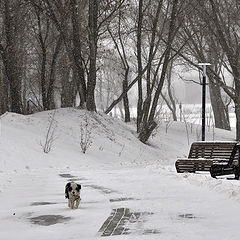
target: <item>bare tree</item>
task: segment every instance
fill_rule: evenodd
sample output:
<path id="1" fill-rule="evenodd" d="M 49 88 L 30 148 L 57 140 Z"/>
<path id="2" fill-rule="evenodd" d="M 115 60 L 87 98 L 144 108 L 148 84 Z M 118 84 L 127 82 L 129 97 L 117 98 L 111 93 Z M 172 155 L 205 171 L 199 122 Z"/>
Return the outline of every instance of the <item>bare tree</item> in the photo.
<path id="1" fill-rule="evenodd" d="M 5 0 L 0 3 L 3 10 L 3 17 L 2 21 L 3 23 L 3 27 L 2 31 L 4 36 L 1 36 L 0 48 L 0 52 L 2 60 L 4 67 L 4 73 L 6 76 L 8 81 L 7 85 L 9 86 L 10 106 L 10 110 L 17 113 L 22 113 L 23 111 L 22 101 L 21 86 L 21 74 L 22 69 L 19 60 L 16 56 L 24 49 L 20 47 L 21 38 L 21 34 L 24 33 L 24 25 L 23 23 L 24 19 L 21 19 L 20 15 L 24 15 L 24 9 L 22 6 L 22 1 L 18 0 L 11 1 Z"/>
<path id="2" fill-rule="evenodd" d="M 124 41 L 124 36 L 122 35 L 126 35 L 121 29 L 123 24 L 125 25 L 122 21 L 123 15 L 122 17 L 122 12 L 120 9 L 119 13 L 118 18 L 115 29 L 117 29 L 114 35 L 108 26 L 108 31 L 113 41 L 118 54 L 120 58 L 122 67 L 124 71 L 123 76 L 122 87 L 122 91 L 126 93 L 123 98 L 123 102 L 125 113 L 125 122 L 130 122 L 130 118 L 129 101 L 127 91 L 129 74 L 130 68 L 128 60 L 128 57 L 126 53 L 126 49 L 130 47 L 127 45 L 127 41 Z"/>
<path id="3" fill-rule="evenodd" d="M 40 76 L 42 101 L 42 105 L 44 110 L 49 110 L 55 108 L 53 96 L 54 92 L 54 86 L 56 74 L 57 61 L 61 48 L 62 48 L 63 40 L 61 35 L 57 35 L 53 25 L 50 20 L 46 16 L 41 13 L 40 9 L 34 6 L 34 11 L 36 18 L 36 25 L 37 26 L 33 25 L 33 29 L 37 28 L 37 31 L 35 33 L 40 50 L 40 55 L 39 59 L 41 59 L 40 68 Z M 57 37 L 52 38 L 54 34 Z"/>
<path id="4" fill-rule="evenodd" d="M 217 82 L 223 89 L 233 101 L 235 105 L 236 123 L 236 139 L 240 141 L 240 85 L 239 81 L 240 77 L 239 64 L 240 57 L 239 52 L 239 42 L 240 38 L 238 28 L 239 30 L 239 20 L 237 16 L 239 15 L 239 5 L 238 1 L 232 0 L 227 2 L 223 1 L 210 0 L 206 2 L 204 1 L 199 1 L 199 7 L 204 11 L 199 11 L 203 14 L 200 15 L 202 20 L 205 24 L 209 32 L 219 44 L 226 57 L 227 61 L 225 68 L 229 71 L 233 78 L 234 84 L 234 88 L 227 85 L 220 77 L 216 77 Z"/>
<path id="5" fill-rule="evenodd" d="M 214 115 L 215 123 L 215 127 L 229 130 L 230 128 L 228 115 L 226 113 L 224 104 L 222 100 L 221 92 L 220 87 L 216 80 L 217 75 L 219 79 L 219 76 L 224 56 L 222 53 L 221 48 L 219 44 L 211 33 L 206 27 L 207 22 L 204 24 L 199 14 L 199 8 L 197 8 L 198 3 L 192 2 L 190 6 L 192 10 L 186 16 L 184 23 L 182 27 L 181 36 L 178 40 L 182 39 L 187 42 L 187 43 L 180 56 L 184 55 L 184 59 L 191 65 L 195 65 L 190 58 L 194 58 L 196 62 L 209 62 L 213 65 L 210 72 L 208 68 L 208 75 L 209 83 L 210 97 Z"/>
<path id="6" fill-rule="evenodd" d="M 84 63 L 84 59 L 82 49 L 80 34 L 80 26 L 78 17 L 80 13 L 79 7 L 84 7 L 84 2 L 75 0 L 67 1 L 61 1 L 38 0 L 34 0 L 29 2 L 32 4 L 48 17 L 54 24 L 60 35 L 67 51 L 70 62 L 72 62 L 74 68 L 78 76 L 74 79 L 80 98 L 80 107 L 85 109 L 86 105 L 86 101 L 87 91 L 86 85 Z M 78 4 L 82 4 L 81 6 Z"/>
<path id="7" fill-rule="evenodd" d="M 149 138 L 157 125 L 154 119 L 160 94 L 161 94 L 162 89 L 166 74 L 168 65 L 170 61 L 171 47 L 177 32 L 176 22 L 179 9 L 179 4 L 178 0 L 173 0 L 171 7 L 171 13 L 169 25 L 169 30 L 167 35 L 166 48 L 164 52 L 162 66 L 161 73 L 160 77 L 156 86 L 155 85 L 156 77 L 160 66 L 158 65 L 154 75 L 152 85 L 148 78 L 150 74 L 149 69 L 147 72 L 147 95 L 143 107 L 143 118 L 140 132 L 139 133 L 139 140 L 145 143 Z M 162 3 L 159 1 L 156 15 L 153 24 L 153 29 L 151 42 L 150 47 L 149 56 L 149 60 L 153 51 L 151 48 L 155 41 L 155 35 L 154 31 L 156 31 L 156 27 L 158 20 Z M 151 100 L 153 88 L 157 88 L 156 89 L 152 102 Z"/>

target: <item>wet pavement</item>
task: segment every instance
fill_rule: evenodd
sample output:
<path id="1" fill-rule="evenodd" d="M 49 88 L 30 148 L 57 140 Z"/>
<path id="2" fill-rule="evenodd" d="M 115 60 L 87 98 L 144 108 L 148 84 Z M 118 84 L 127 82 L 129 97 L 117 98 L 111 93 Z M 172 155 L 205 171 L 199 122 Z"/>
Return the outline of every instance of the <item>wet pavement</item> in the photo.
<path id="1" fill-rule="evenodd" d="M 137 233 L 137 232 L 145 235 L 148 234 L 159 234 L 162 232 L 158 229 L 145 229 L 142 224 L 146 221 L 146 217 L 154 214 L 150 212 L 140 212 L 132 211 L 131 209 L 127 208 L 116 208 L 118 209 L 113 209 L 110 215 L 103 224 L 99 230 L 99 234 L 100 233 L 102 237 L 118 235 L 127 235 L 133 233 Z M 136 229 L 136 225 L 138 226 Z"/>
<path id="2" fill-rule="evenodd" d="M 40 225 L 43 226 L 48 226 L 53 225 L 59 223 L 65 223 L 71 220 L 71 218 L 69 217 L 65 217 L 61 215 L 43 215 L 39 216 L 30 218 L 31 223 L 34 224 Z"/>

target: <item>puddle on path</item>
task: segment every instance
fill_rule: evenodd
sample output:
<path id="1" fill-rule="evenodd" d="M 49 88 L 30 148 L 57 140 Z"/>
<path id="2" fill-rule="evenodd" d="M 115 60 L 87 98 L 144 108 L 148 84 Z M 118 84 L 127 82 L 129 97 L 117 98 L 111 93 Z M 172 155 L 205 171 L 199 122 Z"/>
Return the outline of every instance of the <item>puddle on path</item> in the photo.
<path id="1" fill-rule="evenodd" d="M 30 205 L 32 206 L 36 206 L 47 205 L 52 205 L 57 203 L 51 202 L 34 202 Z"/>
<path id="2" fill-rule="evenodd" d="M 83 186 L 88 187 L 90 187 L 94 189 L 99 190 L 105 194 L 118 193 L 117 191 L 107 188 L 97 185 L 88 184 Z"/>
<path id="3" fill-rule="evenodd" d="M 195 215 L 188 213 L 186 214 L 179 214 L 178 216 L 179 218 L 188 219 L 194 219 L 197 217 Z"/>
<path id="4" fill-rule="evenodd" d="M 107 219 L 103 224 L 99 231 L 100 232 L 102 237 L 106 236 L 123 235 L 127 235 L 133 233 L 137 233 L 142 235 L 153 234 L 157 234 L 161 233 L 160 230 L 156 229 L 144 229 L 142 225 L 146 221 L 146 217 L 153 214 L 154 213 L 148 212 L 133 212 L 128 208 L 116 208 L 118 209 L 113 209 L 110 215 Z"/>
<path id="5" fill-rule="evenodd" d="M 74 182 L 87 180 L 84 178 L 71 178 L 67 180 L 70 182 Z"/>
<path id="6" fill-rule="evenodd" d="M 74 178 L 76 177 L 70 174 L 60 174 L 58 175 L 64 178 Z"/>
<path id="7" fill-rule="evenodd" d="M 65 223 L 71 220 L 71 218 L 69 217 L 65 217 L 61 215 L 43 215 L 39 216 L 30 218 L 31 223 L 34 224 L 40 225 L 43 226 L 48 226 L 53 225 L 59 223 Z"/>
<path id="8" fill-rule="evenodd" d="M 138 199 L 130 198 L 116 198 L 115 199 L 111 199 L 108 201 L 112 202 L 116 202 L 125 201 L 137 200 Z"/>
<path id="9" fill-rule="evenodd" d="M 62 173 L 64 174 L 59 174 L 59 176 L 64 178 L 68 178 L 68 181 L 71 182 L 82 181 L 87 180 L 85 178 L 81 177 L 73 176 L 73 175 L 66 173 L 68 174 L 66 174 Z"/>
<path id="10" fill-rule="evenodd" d="M 144 229 L 143 233 L 141 234 L 146 235 L 159 234 L 162 232 L 158 229 Z"/>

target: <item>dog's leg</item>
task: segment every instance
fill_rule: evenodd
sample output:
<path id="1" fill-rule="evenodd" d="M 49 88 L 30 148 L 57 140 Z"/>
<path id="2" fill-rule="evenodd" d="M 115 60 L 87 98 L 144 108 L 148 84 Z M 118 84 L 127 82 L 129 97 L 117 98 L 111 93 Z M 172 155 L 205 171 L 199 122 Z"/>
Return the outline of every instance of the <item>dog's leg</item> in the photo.
<path id="1" fill-rule="evenodd" d="M 74 202 L 71 198 L 70 203 L 70 208 L 73 209 L 74 209 Z"/>
<path id="2" fill-rule="evenodd" d="M 76 198 L 76 202 L 75 209 L 78 209 L 80 202 L 81 199 L 79 197 L 77 200 Z"/>
<path id="3" fill-rule="evenodd" d="M 69 209 L 71 205 L 70 200 L 71 199 L 68 199 L 68 205 Z"/>

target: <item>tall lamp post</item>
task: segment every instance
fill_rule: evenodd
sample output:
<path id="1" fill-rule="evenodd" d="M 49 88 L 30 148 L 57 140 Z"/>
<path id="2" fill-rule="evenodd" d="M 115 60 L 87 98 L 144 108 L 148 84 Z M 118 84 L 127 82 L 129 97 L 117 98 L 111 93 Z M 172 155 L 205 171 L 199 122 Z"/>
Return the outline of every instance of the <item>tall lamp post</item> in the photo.
<path id="1" fill-rule="evenodd" d="M 202 88 L 202 141 L 205 141 L 205 117 L 206 101 L 206 66 L 212 65 L 209 63 L 200 63 L 197 65 L 202 66 L 203 71 Z"/>

